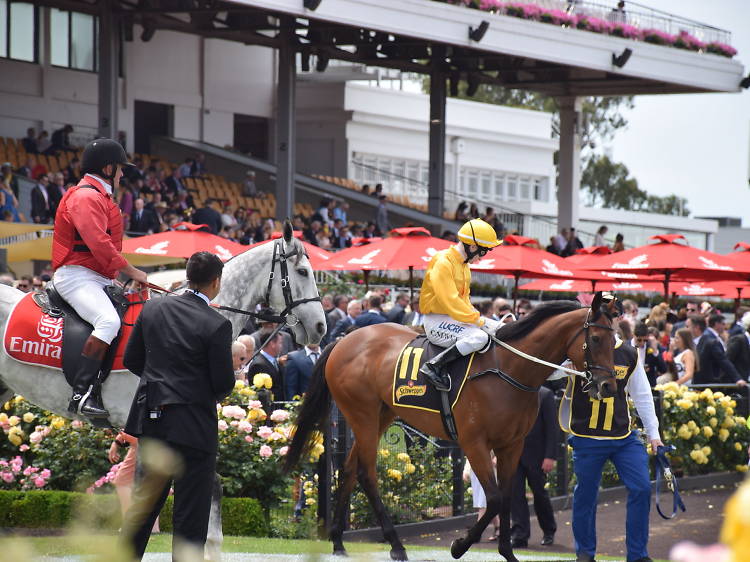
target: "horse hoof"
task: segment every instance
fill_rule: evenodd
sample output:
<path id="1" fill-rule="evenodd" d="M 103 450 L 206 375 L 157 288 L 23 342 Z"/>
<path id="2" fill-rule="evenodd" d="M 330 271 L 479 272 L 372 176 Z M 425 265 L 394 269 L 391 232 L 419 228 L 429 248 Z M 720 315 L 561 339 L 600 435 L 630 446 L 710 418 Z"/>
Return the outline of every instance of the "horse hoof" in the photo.
<path id="1" fill-rule="evenodd" d="M 391 550 L 390 555 L 391 559 L 397 561 L 408 561 L 408 558 L 405 550 Z"/>
<path id="2" fill-rule="evenodd" d="M 462 557 L 467 551 L 471 545 L 471 544 L 467 539 L 463 538 L 458 538 L 453 541 L 451 548 L 451 554 L 454 559 L 458 559 Z"/>

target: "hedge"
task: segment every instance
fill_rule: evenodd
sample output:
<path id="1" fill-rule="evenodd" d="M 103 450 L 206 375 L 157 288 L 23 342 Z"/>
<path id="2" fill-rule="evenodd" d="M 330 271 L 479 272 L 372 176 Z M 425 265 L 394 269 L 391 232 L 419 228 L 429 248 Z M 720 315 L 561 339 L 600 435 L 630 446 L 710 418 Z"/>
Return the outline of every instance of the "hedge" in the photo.
<path id="1" fill-rule="evenodd" d="M 53 529 L 65 527 L 75 521 L 84 523 L 90 528 L 109 530 L 117 530 L 121 523 L 119 502 L 114 494 L 88 494 L 59 491 L 0 491 L 0 528 L 34 528 Z M 259 501 L 251 498 L 223 498 L 222 503 L 223 532 L 227 535 L 248 536 L 268 536 L 269 525 Z M 160 520 L 161 531 L 172 532 L 173 499 L 170 495 L 163 509 Z"/>

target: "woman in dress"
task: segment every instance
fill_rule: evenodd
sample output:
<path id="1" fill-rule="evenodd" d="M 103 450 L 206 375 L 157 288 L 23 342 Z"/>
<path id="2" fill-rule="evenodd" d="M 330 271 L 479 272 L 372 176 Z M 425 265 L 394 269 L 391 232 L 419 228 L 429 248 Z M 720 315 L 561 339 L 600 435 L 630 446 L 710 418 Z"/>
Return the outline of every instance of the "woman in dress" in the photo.
<path id="1" fill-rule="evenodd" d="M 699 362 L 692 336 L 688 329 L 680 329 L 676 333 L 671 342 L 670 349 L 673 355 L 673 373 L 668 373 L 657 378 L 657 384 L 673 380 L 679 384 L 688 384 L 692 379 L 695 373 L 699 368 Z M 663 377 L 667 377 L 669 379 L 660 381 Z"/>

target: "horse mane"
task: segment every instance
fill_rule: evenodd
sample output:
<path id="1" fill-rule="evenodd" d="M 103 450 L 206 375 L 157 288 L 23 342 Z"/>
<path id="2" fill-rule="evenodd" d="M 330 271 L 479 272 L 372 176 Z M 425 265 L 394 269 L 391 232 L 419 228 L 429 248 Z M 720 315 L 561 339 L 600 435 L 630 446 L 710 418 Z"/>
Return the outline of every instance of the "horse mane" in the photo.
<path id="1" fill-rule="evenodd" d="M 524 316 L 521 320 L 504 325 L 497 330 L 496 337 L 503 341 L 512 341 L 524 337 L 534 330 L 539 324 L 548 318 L 569 312 L 580 309 L 581 305 L 576 301 L 558 300 L 541 304 L 534 308 L 528 315 Z"/>

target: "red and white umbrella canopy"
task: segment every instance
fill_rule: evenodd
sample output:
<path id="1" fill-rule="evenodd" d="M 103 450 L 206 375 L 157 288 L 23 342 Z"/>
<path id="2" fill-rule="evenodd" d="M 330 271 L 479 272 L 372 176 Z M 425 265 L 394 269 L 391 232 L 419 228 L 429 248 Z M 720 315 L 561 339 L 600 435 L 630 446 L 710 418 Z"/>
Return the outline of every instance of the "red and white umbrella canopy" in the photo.
<path id="1" fill-rule="evenodd" d="M 566 279 L 562 280 L 548 279 L 538 279 L 525 284 L 518 288 L 524 290 L 559 292 L 582 292 L 605 291 L 648 292 L 658 292 L 662 290 L 662 284 L 653 282 L 629 281 L 596 281 L 594 285 L 588 280 L 582 280 Z"/>
<path id="2" fill-rule="evenodd" d="M 677 278 L 692 280 L 726 280 L 747 278 L 750 268 L 738 266 L 725 256 L 696 248 L 676 241 L 685 239 L 681 234 L 663 234 L 649 237 L 657 242 L 601 257 L 595 263 L 587 262 L 572 266 L 578 269 L 638 273 L 644 275 L 661 275 L 673 279 Z"/>
<path id="3" fill-rule="evenodd" d="M 247 250 L 248 246 L 242 245 L 204 231 L 196 229 L 206 225 L 194 225 L 190 224 L 183 229 L 170 231 L 124 240 L 122 252 L 126 254 L 132 254 L 167 257 L 172 258 L 188 258 L 198 251 L 208 251 L 218 256 L 224 262 Z M 178 223 L 177 227 L 186 223 Z"/>
<path id="4" fill-rule="evenodd" d="M 472 270 L 478 272 L 510 275 L 514 277 L 551 278 L 568 278 L 581 277 L 586 278 L 587 274 L 576 275 L 563 258 L 539 248 L 536 240 L 522 236 L 507 235 L 503 244 L 493 249 L 478 262 L 470 266 Z"/>
<path id="5" fill-rule="evenodd" d="M 315 270 L 322 270 L 329 269 L 326 264 L 334 254 L 319 247 L 311 244 L 303 239 L 303 233 L 300 231 L 294 231 L 293 233 L 294 237 L 300 240 L 307 253 L 311 266 Z M 282 237 L 282 232 L 273 232 L 270 239 L 252 244 L 253 245 L 243 246 L 248 249 L 265 244 Z"/>
<path id="6" fill-rule="evenodd" d="M 348 248 L 334 254 L 332 258 L 326 263 L 325 268 L 331 270 L 424 270 L 433 256 L 439 251 L 449 248 L 453 243 L 449 241 L 431 236 L 427 229 L 420 227 L 392 229 L 390 237 L 360 246 Z"/>

